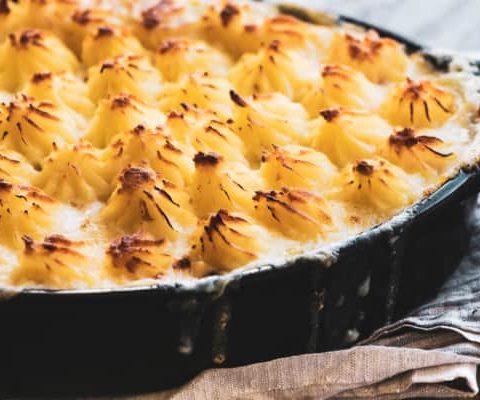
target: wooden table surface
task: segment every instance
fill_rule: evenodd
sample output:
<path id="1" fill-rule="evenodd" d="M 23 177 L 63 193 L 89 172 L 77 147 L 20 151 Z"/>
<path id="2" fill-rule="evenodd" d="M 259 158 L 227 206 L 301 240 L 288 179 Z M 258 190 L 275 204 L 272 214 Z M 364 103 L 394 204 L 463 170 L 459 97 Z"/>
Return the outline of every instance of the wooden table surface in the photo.
<path id="1" fill-rule="evenodd" d="M 437 47 L 450 48 L 458 50 L 480 51 L 480 0 L 293 0 L 289 0 L 303 5 L 334 11 L 349 16 L 358 18 L 402 34 L 420 43 Z"/>

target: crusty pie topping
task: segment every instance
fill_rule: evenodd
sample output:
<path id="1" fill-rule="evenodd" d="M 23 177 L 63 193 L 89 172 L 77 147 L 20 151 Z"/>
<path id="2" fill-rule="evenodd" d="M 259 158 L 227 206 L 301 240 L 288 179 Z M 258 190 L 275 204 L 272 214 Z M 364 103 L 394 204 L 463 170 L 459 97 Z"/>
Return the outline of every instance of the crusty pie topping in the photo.
<path id="1" fill-rule="evenodd" d="M 283 263 L 308 251 L 325 249 L 391 218 L 425 196 L 478 157 L 479 101 L 472 96 L 472 86 L 480 84 L 465 71 L 437 72 L 419 55 L 410 53 L 397 41 L 347 25 L 316 25 L 279 12 L 276 6 L 245 0 L 195 0 L 121 1 L 0 0 L 0 252 L 8 262 L 0 266 L 0 286 L 66 289 L 108 287 L 186 281 L 252 266 Z"/>

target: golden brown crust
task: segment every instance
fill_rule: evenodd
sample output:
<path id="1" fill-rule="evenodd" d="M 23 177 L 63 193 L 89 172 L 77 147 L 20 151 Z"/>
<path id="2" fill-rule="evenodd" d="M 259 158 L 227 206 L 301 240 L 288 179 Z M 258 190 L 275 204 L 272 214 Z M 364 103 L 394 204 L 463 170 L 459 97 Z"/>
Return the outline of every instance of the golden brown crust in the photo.
<path id="1" fill-rule="evenodd" d="M 397 41 L 345 25 L 317 25 L 283 14 L 267 3 L 244 0 L 157 0 L 143 4 L 131 0 L 91 2 L 87 4 L 73 0 L 0 0 L 0 251 L 9 254 L 2 284 L 59 288 L 152 284 L 151 280 L 189 278 L 225 273 L 237 268 L 289 258 L 310 249 L 337 242 L 385 221 L 443 183 L 475 149 L 478 139 L 471 125 L 480 121 L 479 106 L 466 101 L 462 73 L 436 73 Z"/>
<path id="2" fill-rule="evenodd" d="M 140 233 L 130 235 L 126 235 L 112 241 L 107 250 L 108 263 L 107 268 L 108 272 L 117 280 L 127 279 L 144 278 L 159 279 L 163 278 L 166 268 L 173 262 L 173 258 L 167 253 L 166 246 L 166 241 L 162 239 L 155 240 L 147 237 Z"/>
<path id="3" fill-rule="evenodd" d="M 159 0 L 155 5 L 143 11 L 142 14 L 143 24 L 146 29 L 153 29 L 158 26 L 166 15 L 173 14 L 179 11 L 180 7 L 175 4 L 175 1 L 171 0 Z"/>
<path id="4" fill-rule="evenodd" d="M 8 2 L 10 0 L 1 0 L 0 3 L 0 14 L 7 15 L 10 13 L 10 10 Z"/>

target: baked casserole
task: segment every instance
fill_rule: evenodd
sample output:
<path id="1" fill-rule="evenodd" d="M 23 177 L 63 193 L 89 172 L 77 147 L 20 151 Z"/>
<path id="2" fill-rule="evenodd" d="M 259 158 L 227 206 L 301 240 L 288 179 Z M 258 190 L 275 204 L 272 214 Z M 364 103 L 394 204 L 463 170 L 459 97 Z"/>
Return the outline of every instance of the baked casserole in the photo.
<path id="1" fill-rule="evenodd" d="M 0 285 L 15 288 L 83 289 L 153 284 L 157 282 L 186 281 L 262 264 L 280 264 L 304 254 L 329 248 L 387 220 L 429 195 L 465 166 L 477 162 L 480 136 L 480 81 L 459 58 L 447 73 L 434 69 L 423 56 L 408 53 L 401 43 L 349 25 L 316 25 L 281 13 L 272 5 L 241 1 L 162 0 L 158 1 L 0 0 Z"/>

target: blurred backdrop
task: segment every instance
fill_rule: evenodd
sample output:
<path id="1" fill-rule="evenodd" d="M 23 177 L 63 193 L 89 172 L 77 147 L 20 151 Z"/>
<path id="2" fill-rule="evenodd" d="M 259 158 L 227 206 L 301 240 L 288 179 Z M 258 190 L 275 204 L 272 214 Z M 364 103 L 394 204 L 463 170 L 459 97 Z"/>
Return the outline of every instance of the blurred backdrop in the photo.
<path id="1" fill-rule="evenodd" d="M 350 16 L 363 19 L 369 22 L 403 34 L 420 43 L 438 47 L 445 47 L 459 50 L 480 51 L 480 0 L 291 0 L 286 2 L 293 2 L 307 6 L 330 10 Z"/>

